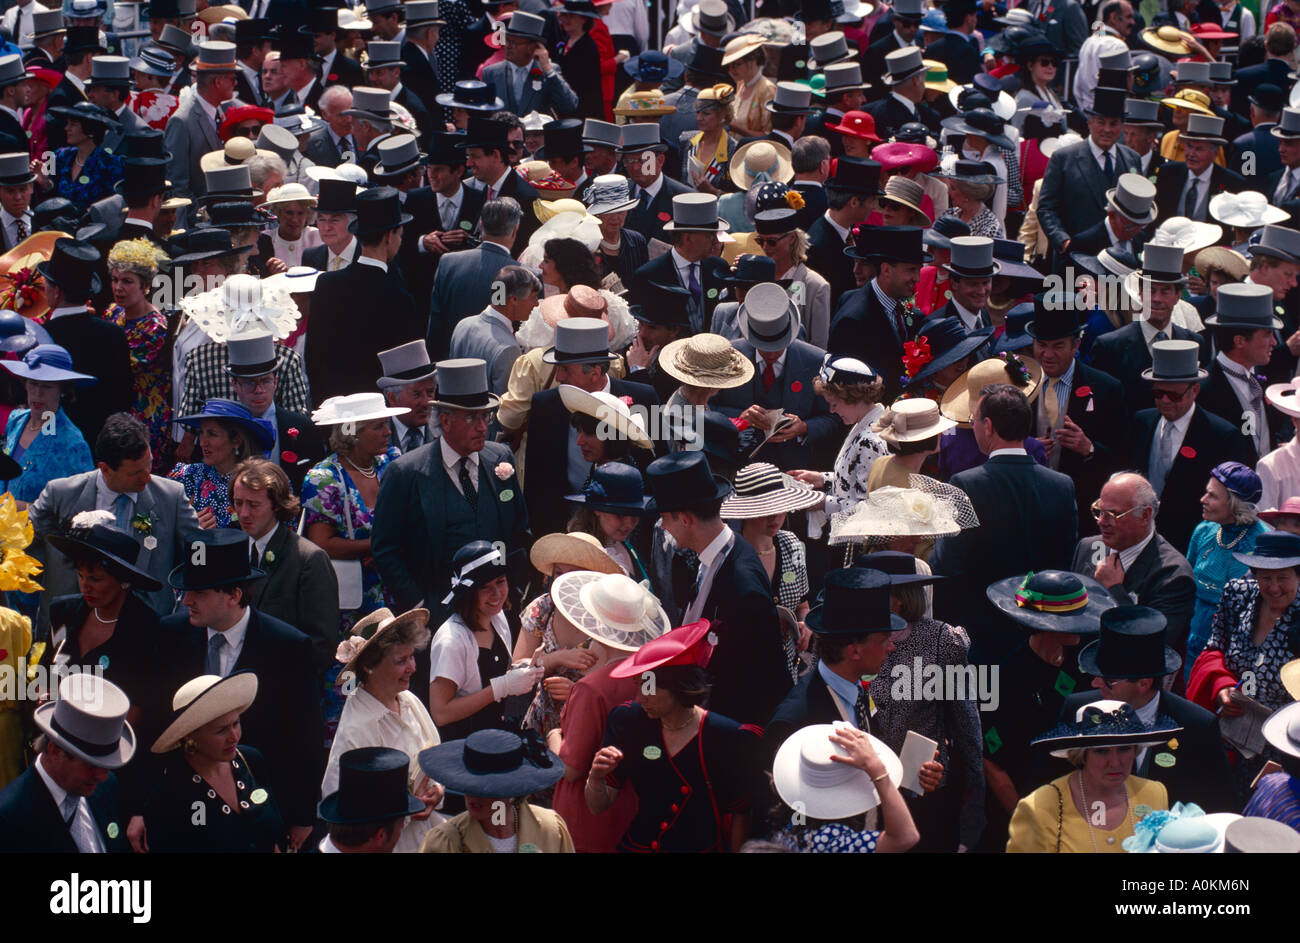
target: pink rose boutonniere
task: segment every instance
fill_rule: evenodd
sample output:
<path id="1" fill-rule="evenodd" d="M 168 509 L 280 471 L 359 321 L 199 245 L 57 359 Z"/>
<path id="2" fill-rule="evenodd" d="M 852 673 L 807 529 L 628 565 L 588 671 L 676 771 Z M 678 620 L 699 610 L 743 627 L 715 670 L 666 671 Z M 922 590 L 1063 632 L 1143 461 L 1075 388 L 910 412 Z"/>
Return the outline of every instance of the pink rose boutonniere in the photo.
<path id="1" fill-rule="evenodd" d="M 494 473 L 499 480 L 503 481 L 507 481 L 515 474 L 514 466 L 507 462 L 501 462 L 495 466 Z"/>
<path id="2" fill-rule="evenodd" d="M 300 430 L 296 427 L 290 427 L 286 430 L 286 434 L 289 438 L 294 439 L 298 438 L 300 434 Z"/>

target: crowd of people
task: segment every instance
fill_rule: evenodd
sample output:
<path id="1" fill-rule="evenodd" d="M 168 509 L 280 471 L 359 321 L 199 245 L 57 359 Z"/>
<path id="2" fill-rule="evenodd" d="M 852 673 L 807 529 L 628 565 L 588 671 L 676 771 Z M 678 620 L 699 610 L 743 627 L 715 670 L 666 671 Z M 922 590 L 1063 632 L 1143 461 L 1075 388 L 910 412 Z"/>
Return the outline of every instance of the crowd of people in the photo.
<path id="1" fill-rule="evenodd" d="M 1130 1 L 793 0 L 559 0 L 243 0 L 236 4 L 21 0 L 0 17 L 0 409 L 7 421 L 0 463 L 0 851 L 164 852 L 1300 852 L 1300 89 L 1300 1 L 1173 0 L 1146 23 Z"/>

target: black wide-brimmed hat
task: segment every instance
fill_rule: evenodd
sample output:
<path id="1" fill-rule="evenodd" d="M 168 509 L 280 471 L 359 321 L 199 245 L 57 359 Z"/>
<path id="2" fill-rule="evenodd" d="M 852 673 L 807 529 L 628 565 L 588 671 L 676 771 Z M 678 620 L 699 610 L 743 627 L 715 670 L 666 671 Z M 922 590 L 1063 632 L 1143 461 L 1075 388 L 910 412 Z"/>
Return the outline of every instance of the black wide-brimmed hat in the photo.
<path id="1" fill-rule="evenodd" d="M 259 206 L 255 206 L 251 201 L 228 201 L 211 204 L 208 208 L 208 220 L 195 228 L 215 228 L 228 230 L 245 229 L 267 230 L 275 224 L 275 217 L 268 211 Z"/>
<path id="2" fill-rule="evenodd" d="M 1184 730 L 1167 715 L 1159 714 L 1150 725 L 1144 724 L 1132 706 L 1122 701 L 1098 700 L 1080 706 L 1073 719 L 1063 722 L 1031 741 L 1031 745 L 1048 750 L 1055 756 L 1065 757 L 1070 750 L 1120 746 L 1156 746 L 1164 744 Z"/>
<path id="3" fill-rule="evenodd" d="M 88 527 L 78 526 L 74 523 L 65 533 L 48 535 L 48 542 L 62 553 L 71 557 L 97 557 L 109 574 L 119 581 L 151 593 L 161 588 L 161 582 L 135 565 L 142 546 L 132 535 L 110 524 L 96 523 Z"/>
<path id="4" fill-rule="evenodd" d="M 986 589 L 986 596 L 996 607 L 1013 620 L 1035 632 L 1050 632 L 1070 634 L 1093 634 L 1099 631 L 1099 622 L 1102 612 L 1115 607 L 1115 600 L 1101 583 L 1090 577 L 1065 571 L 1044 570 L 1022 576 L 1013 576 L 996 581 Z"/>
<path id="5" fill-rule="evenodd" d="M 1100 636 L 1079 650 L 1078 661 L 1080 670 L 1095 677 L 1125 679 L 1156 678 L 1171 674 L 1181 666 L 1182 658 L 1174 649 L 1165 643 L 1166 617 L 1155 608 L 1135 606 L 1118 606 L 1103 613 L 1100 618 Z"/>
<path id="6" fill-rule="evenodd" d="M 89 243 L 72 239 L 57 239 L 49 259 L 36 264 L 36 270 L 45 280 L 58 286 L 74 298 L 79 299 L 97 294 L 101 289 L 101 279 L 96 270 L 101 260 L 101 252 Z"/>
<path id="7" fill-rule="evenodd" d="M 945 119 L 941 123 L 944 128 L 964 135 L 975 135 L 981 137 L 1000 148 L 1009 149 L 1016 146 L 1005 133 L 1005 121 L 989 108 L 977 108 L 971 111 Z"/>
<path id="8" fill-rule="evenodd" d="M 702 451 L 683 451 L 670 454 L 657 459 L 647 467 L 646 476 L 652 496 L 646 510 L 650 514 L 687 510 L 724 499 L 733 492 L 732 485 L 722 476 L 713 474 L 708 461 Z"/>
<path id="9" fill-rule="evenodd" d="M 350 222 L 348 228 L 349 232 L 363 239 L 375 236 L 406 225 L 412 221 L 414 217 L 403 210 L 398 191 L 394 188 L 386 186 L 378 186 L 364 191 L 356 195 L 356 219 Z"/>
<path id="10" fill-rule="evenodd" d="M 918 372 L 906 380 L 909 385 L 921 382 L 973 353 L 986 343 L 995 329 L 990 327 L 969 331 L 959 317 L 953 316 L 944 318 L 928 318 L 922 326 L 917 341 L 924 340 L 929 346 L 931 358 Z"/>
<path id="11" fill-rule="evenodd" d="M 891 576 L 879 570 L 860 567 L 832 570 L 825 578 L 818 604 L 806 615 L 805 624 L 814 633 L 820 635 L 855 635 L 879 632 L 895 632 L 906 628 L 906 620 L 890 611 Z"/>
<path id="12" fill-rule="evenodd" d="M 174 568 L 168 576 L 169 586 L 182 591 L 213 589 L 262 578 L 265 572 L 250 565 L 249 540 L 247 535 L 241 531 L 229 529 L 214 529 L 197 532 L 187 537 L 186 545 L 189 549 L 182 564 Z"/>
<path id="13" fill-rule="evenodd" d="M 180 265 L 224 255 L 252 253 L 256 248 L 255 244 L 234 248 L 231 231 L 220 228 L 195 228 L 184 233 L 172 241 L 175 253 L 172 258 L 173 265 Z"/>
<path id="14" fill-rule="evenodd" d="M 513 798 L 527 796 L 553 785 L 564 776 L 565 765 L 557 755 L 546 749 L 545 744 L 535 732 L 529 731 L 523 737 L 505 730 L 488 729 L 474 732 L 465 739 L 453 741 L 422 750 L 417 758 L 421 769 L 450 792 L 462 795 L 498 798 Z"/>
<path id="15" fill-rule="evenodd" d="M 82 101 L 69 106 L 58 106 L 47 108 L 47 114 L 56 115 L 67 120 L 76 120 L 84 124 L 92 124 L 108 129 L 115 129 L 120 127 L 120 122 L 105 109 L 88 101 Z"/>
<path id="16" fill-rule="evenodd" d="M 579 494 L 565 495 L 566 500 L 586 507 L 594 511 L 602 511 L 615 514 L 644 514 L 651 498 L 646 495 L 644 479 L 640 470 L 634 466 L 619 462 L 608 462 L 595 467 Z"/>
<path id="17" fill-rule="evenodd" d="M 392 820 L 415 814 L 424 810 L 425 804 L 409 792 L 409 758 L 404 751 L 386 747 L 365 747 L 343 752 L 339 759 L 339 790 L 323 798 L 318 807 L 318 817 L 329 824 L 359 824 Z"/>
<path id="18" fill-rule="evenodd" d="M 1076 297 L 1071 293 L 1047 291 L 1035 295 L 1033 299 L 1034 311 L 1033 319 L 1026 325 L 1026 331 L 1034 340 L 1050 341 L 1079 336 L 1085 327 L 1080 320 L 1080 313 L 1076 305 Z"/>
<path id="19" fill-rule="evenodd" d="M 877 570 L 888 575 L 892 586 L 919 585 L 931 585 L 947 578 L 945 576 L 928 573 L 918 573 L 916 569 L 917 559 L 913 554 L 900 551 L 875 551 L 859 553 L 854 559 L 853 564 L 857 567 Z"/>

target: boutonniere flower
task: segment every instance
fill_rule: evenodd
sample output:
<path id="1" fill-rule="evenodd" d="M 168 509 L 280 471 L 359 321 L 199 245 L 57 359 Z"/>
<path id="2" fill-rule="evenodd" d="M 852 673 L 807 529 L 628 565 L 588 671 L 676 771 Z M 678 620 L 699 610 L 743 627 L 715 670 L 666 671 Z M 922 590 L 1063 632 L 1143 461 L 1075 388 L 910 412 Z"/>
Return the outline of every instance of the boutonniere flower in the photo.
<path id="1" fill-rule="evenodd" d="M 294 439 L 298 438 L 300 434 L 300 430 L 296 427 L 290 427 L 286 430 L 286 434 L 289 438 Z"/>
<path id="2" fill-rule="evenodd" d="M 908 300 L 902 303 L 904 321 L 909 331 L 913 328 L 916 320 L 916 308 L 913 300 Z"/>
<path id="3" fill-rule="evenodd" d="M 634 401 L 632 397 L 625 395 L 620 397 L 620 399 L 623 403 L 629 407 L 631 407 L 634 405 Z"/>
<path id="4" fill-rule="evenodd" d="M 338 73 L 329 73 L 327 77 L 327 81 L 332 82 L 338 82 Z"/>
<path id="5" fill-rule="evenodd" d="M 667 212 L 659 212 L 658 215 L 658 219 L 663 222 L 667 222 L 671 220 L 671 214 Z"/>
<path id="6" fill-rule="evenodd" d="M 297 454 L 290 450 L 285 450 L 281 452 L 281 462 L 289 464 L 296 464 L 299 458 Z"/>
<path id="7" fill-rule="evenodd" d="M 1188 445 L 1185 445 L 1180 448 L 1179 452 L 1180 456 L 1189 459 L 1195 459 L 1198 453 L 1194 448 Z"/>
<path id="8" fill-rule="evenodd" d="M 507 481 L 514 475 L 515 471 L 514 466 L 507 462 L 501 462 L 495 466 L 494 473 L 499 480 L 503 481 Z"/>
<path id="9" fill-rule="evenodd" d="M 1075 395 L 1079 398 L 1084 398 L 1093 395 L 1090 386 L 1081 386 L 1076 389 Z"/>
<path id="10" fill-rule="evenodd" d="M 262 562 L 268 566 L 274 563 L 276 559 L 274 552 L 268 549 L 262 556 Z"/>
<path id="11" fill-rule="evenodd" d="M 535 80 L 541 80 L 544 76 L 543 72 L 535 64 L 530 70 L 529 75 L 530 79 Z"/>
<path id="12" fill-rule="evenodd" d="M 803 387 L 802 382 L 796 380 L 791 383 L 790 387 L 791 391 L 797 393 L 802 391 Z"/>
<path id="13" fill-rule="evenodd" d="M 153 533 L 153 520 L 151 514 L 137 513 L 131 519 L 130 523 L 133 531 L 142 537 L 150 537 Z"/>

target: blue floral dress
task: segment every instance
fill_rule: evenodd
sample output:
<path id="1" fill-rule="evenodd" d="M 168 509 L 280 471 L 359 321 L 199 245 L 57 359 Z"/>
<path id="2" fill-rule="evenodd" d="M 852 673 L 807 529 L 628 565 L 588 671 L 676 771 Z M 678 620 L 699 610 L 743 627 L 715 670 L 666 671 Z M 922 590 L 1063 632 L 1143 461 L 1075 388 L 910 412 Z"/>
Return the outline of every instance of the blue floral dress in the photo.
<path id="1" fill-rule="evenodd" d="M 52 179 L 55 195 L 63 197 L 80 206 L 87 206 L 113 193 L 115 184 L 122 176 L 122 158 L 108 153 L 101 147 L 97 147 L 90 153 L 76 180 L 71 175 L 77 152 L 76 146 L 67 146 L 56 151 L 55 172 Z"/>
<path id="2" fill-rule="evenodd" d="M 228 479 L 220 475 L 213 466 L 200 463 L 178 463 L 166 476 L 181 483 L 196 513 L 208 507 L 214 512 L 218 529 L 237 525 L 229 491 Z"/>
<path id="3" fill-rule="evenodd" d="M 22 466 L 23 471 L 19 477 L 8 483 L 6 490 L 12 492 L 15 499 L 30 503 L 35 501 L 50 480 L 70 476 L 91 470 L 95 467 L 90 449 L 82 434 L 61 408 L 54 414 L 53 435 L 38 434 L 26 450 L 21 449 L 19 441 L 30 414 L 30 409 L 15 409 L 9 416 L 5 436 L 5 451 Z"/>

